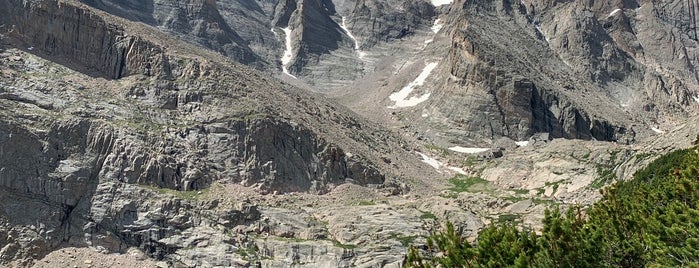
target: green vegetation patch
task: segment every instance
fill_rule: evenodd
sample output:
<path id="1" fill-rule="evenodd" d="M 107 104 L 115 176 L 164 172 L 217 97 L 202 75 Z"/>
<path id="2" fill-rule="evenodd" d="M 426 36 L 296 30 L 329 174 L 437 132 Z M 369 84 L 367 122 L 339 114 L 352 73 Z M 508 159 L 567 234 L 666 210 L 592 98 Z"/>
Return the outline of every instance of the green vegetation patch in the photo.
<path id="1" fill-rule="evenodd" d="M 589 187 L 593 189 L 599 189 L 610 183 L 614 182 L 617 178 L 615 172 L 616 167 L 618 166 L 616 162 L 618 155 L 621 151 L 613 151 L 610 156 L 610 160 L 606 163 L 602 164 L 597 164 L 596 169 L 598 176 L 595 180 L 592 181 Z"/>
<path id="2" fill-rule="evenodd" d="M 376 205 L 375 201 L 371 200 L 363 200 L 359 201 L 358 205 L 361 206 L 372 206 Z"/>
<path id="3" fill-rule="evenodd" d="M 613 169 L 610 167 L 603 165 L 597 165 L 596 169 L 597 171 L 598 177 L 594 180 L 593 180 L 589 186 L 593 189 L 599 189 L 612 182 L 617 179 L 616 178 L 616 174 L 615 174 Z"/>
<path id="4" fill-rule="evenodd" d="M 431 152 L 441 157 L 445 157 L 449 155 L 450 153 L 450 151 L 446 148 L 445 148 L 431 144 L 427 144 L 429 145 L 425 145 L 425 148 Z"/>
<path id="5" fill-rule="evenodd" d="M 558 180 L 560 181 L 551 182 L 547 182 L 545 183 L 545 187 L 547 187 L 551 186 L 552 188 L 552 194 L 555 194 L 560 186 L 561 184 L 565 182 L 565 180 Z"/>
<path id="6" fill-rule="evenodd" d="M 428 211 L 421 211 L 420 219 L 427 220 L 437 220 L 438 218 L 432 213 Z"/>
<path id="7" fill-rule="evenodd" d="M 337 247 L 350 250 L 353 249 L 357 248 L 357 245 L 351 244 L 344 244 L 334 239 L 329 240 L 332 242 L 335 247 Z"/>
<path id="8" fill-rule="evenodd" d="M 245 247 L 241 247 L 237 248 L 236 253 L 242 257 L 242 258 L 247 260 L 256 259 L 259 254 L 259 247 L 255 244 L 250 245 L 252 246 Z"/>
<path id="9" fill-rule="evenodd" d="M 500 214 L 502 215 L 498 215 L 497 223 L 515 222 L 520 220 L 520 215 L 516 214 Z"/>
<path id="10" fill-rule="evenodd" d="M 310 240 L 296 237 L 283 237 L 275 236 L 274 239 L 281 241 L 289 242 L 294 243 L 301 243 L 309 241 Z"/>
<path id="11" fill-rule="evenodd" d="M 177 197 L 182 199 L 189 200 L 195 200 L 200 198 L 206 195 L 209 191 L 211 187 L 203 189 L 190 191 L 182 191 L 166 188 L 162 188 L 154 186 L 148 185 L 139 185 L 140 187 L 148 189 L 156 192 L 161 195 L 169 195 Z"/>
<path id="12" fill-rule="evenodd" d="M 512 190 L 515 194 L 524 195 L 529 194 L 529 190 L 525 189 L 511 189 L 511 192 Z"/>
<path id="13" fill-rule="evenodd" d="M 397 233 L 391 233 L 390 236 L 391 239 L 394 239 L 400 242 L 403 246 L 407 247 L 415 241 L 415 239 L 419 236 L 408 236 Z"/>
<path id="14" fill-rule="evenodd" d="M 441 196 L 449 198 L 454 198 L 458 197 L 458 194 L 464 192 L 469 192 L 474 193 L 481 192 L 494 193 L 497 187 L 493 185 L 488 181 L 482 178 L 478 177 L 471 177 L 463 175 L 456 175 L 448 180 L 451 185 L 447 190 L 451 193 Z"/>
<path id="15" fill-rule="evenodd" d="M 478 177 L 468 177 L 464 175 L 457 175 L 457 176 L 450 178 L 448 182 L 452 185 L 448 190 L 458 193 L 465 192 L 473 192 L 485 190 L 491 188 L 490 182 L 482 178 Z"/>

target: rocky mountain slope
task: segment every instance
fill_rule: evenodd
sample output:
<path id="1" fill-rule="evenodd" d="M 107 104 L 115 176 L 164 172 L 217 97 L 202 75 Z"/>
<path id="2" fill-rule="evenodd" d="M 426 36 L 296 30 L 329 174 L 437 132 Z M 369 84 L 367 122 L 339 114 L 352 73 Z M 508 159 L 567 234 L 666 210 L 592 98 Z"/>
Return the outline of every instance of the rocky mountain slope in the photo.
<path id="1" fill-rule="evenodd" d="M 699 83 L 696 68 L 699 59 L 696 40 L 691 39 L 688 26 L 679 22 L 688 22 L 687 9 L 682 7 L 683 1 L 668 3 L 625 1 L 585 4 L 579 2 L 553 3 L 541 1 L 529 1 L 517 3 L 495 2 L 488 4 L 464 0 L 451 6 L 457 18 L 452 33 L 452 47 L 446 60 L 452 80 L 443 85 L 444 98 L 435 98 L 435 111 L 453 121 L 466 122 L 465 130 L 492 129 L 491 135 L 523 140 L 537 132 L 549 132 L 555 137 L 620 141 L 627 142 L 651 132 L 652 128 L 665 129 L 680 123 L 699 108 Z M 465 109 L 454 110 L 455 105 L 479 98 Z M 487 111 L 495 123 L 481 121 Z M 510 37 L 496 39 L 498 35 Z"/>
<path id="2" fill-rule="evenodd" d="M 396 183 L 396 176 L 418 161 L 397 157 L 407 152 L 395 135 L 318 96 L 263 77 L 260 73 L 223 59 L 215 54 L 183 43 L 147 27 L 109 16 L 79 3 L 46 1 L 37 2 L 3 1 L 2 25 L 13 25 L 2 35 L 2 99 L 0 182 L 2 194 L 2 262 L 20 260 L 43 255 L 65 244 L 86 245 L 117 252 L 136 246 L 152 256 L 166 257 L 183 247 L 180 241 L 164 241 L 168 239 L 192 239 L 188 234 L 199 228 L 215 228 L 223 242 L 234 238 L 224 235 L 236 226 L 250 224 L 260 219 L 259 206 L 236 198 L 227 206 L 215 201 L 190 202 L 181 198 L 162 197 L 162 193 L 181 193 L 197 195 L 214 185 L 229 184 L 243 185 L 259 194 L 326 193 L 346 182 L 369 188 L 377 194 L 395 195 L 407 190 L 407 185 Z M 223 244 L 212 242 L 211 247 L 229 247 L 224 252 L 211 249 L 213 256 L 194 251 L 192 256 L 170 257 L 170 262 L 227 265 L 240 254 L 213 261 L 216 256 L 240 249 L 243 242 L 230 241 Z M 211 210 L 212 216 L 206 216 L 200 209 Z"/>
<path id="3" fill-rule="evenodd" d="M 354 80 L 370 70 L 372 57 L 361 51 L 392 40 L 396 40 L 415 32 L 416 28 L 430 23 L 435 13 L 434 6 L 422 0 L 400 1 L 340 1 L 320 0 L 298 1 L 245 1 L 235 0 L 213 1 L 143 1 L 131 2 L 104 0 L 89 0 L 84 3 L 121 17 L 158 27 L 189 41 L 220 52 L 240 62 L 265 70 L 277 71 L 282 70 L 291 76 L 302 78 L 320 91 L 326 91 Z"/>
<path id="4" fill-rule="evenodd" d="M 187 1 L 173 3 L 167 0 L 131 2 L 100 0 L 91 0 L 84 3 L 115 15 L 157 27 L 191 42 L 215 50 L 239 62 L 275 73 L 287 73 L 281 77 L 319 92 L 340 92 L 353 97 L 370 96 L 361 100 L 341 100 L 347 105 L 369 110 L 366 115 L 393 113 L 396 109 L 376 109 L 391 107 L 389 95 L 407 86 L 423 67 L 437 64 L 433 74 L 427 74 L 428 82 L 404 98 L 427 101 L 415 108 L 416 103 L 398 110 L 410 119 L 401 122 L 423 130 L 430 129 L 450 139 L 482 144 L 501 136 L 523 141 L 540 132 L 551 133 L 552 137 L 631 142 L 680 123 L 696 110 L 699 103 L 699 78 L 696 71 L 698 42 L 691 37 L 688 8 L 682 0 L 659 3 L 651 1 L 577 2 L 523 1 L 397 1 Z"/>
<path id="5" fill-rule="evenodd" d="M 680 125 L 699 108 L 699 83 L 697 77 L 697 45 L 688 26 L 689 16 L 684 1 L 659 2 L 647 1 L 594 1 L 589 3 L 538 1 L 454 1 L 438 18 L 436 32 L 404 40 L 417 49 L 401 58 L 394 56 L 391 63 L 376 69 L 376 74 L 355 85 L 360 94 L 348 89 L 341 99 L 351 107 L 367 115 L 380 114 L 401 127 L 406 128 L 440 145 L 491 146 L 499 136 L 523 141 L 540 132 L 550 133 L 552 137 L 616 141 L 626 143 L 644 139 Z M 426 74 L 421 85 L 408 89 L 409 81 L 421 77 L 421 72 Z M 407 101 L 400 106 L 397 96 Z M 357 95 L 371 97 L 359 99 Z"/>
<path id="6" fill-rule="evenodd" d="M 697 74 L 697 41 L 692 38 L 683 1 L 566 1 L 285 0 L 152 1 L 70 0 L 0 0 L 0 255 L 0 266 L 112 266 L 124 263 L 170 267 L 400 267 L 407 245 L 422 239 L 438 221 L 453 220 L 470 235 L 492 221 L 520 221 L 536 229 L 546 208 L 556 204 L 589 204 L 598 198 L 599 187 L 627 177 L 658 154 L 694 143 L 698 132 L 699 84 Z"/>

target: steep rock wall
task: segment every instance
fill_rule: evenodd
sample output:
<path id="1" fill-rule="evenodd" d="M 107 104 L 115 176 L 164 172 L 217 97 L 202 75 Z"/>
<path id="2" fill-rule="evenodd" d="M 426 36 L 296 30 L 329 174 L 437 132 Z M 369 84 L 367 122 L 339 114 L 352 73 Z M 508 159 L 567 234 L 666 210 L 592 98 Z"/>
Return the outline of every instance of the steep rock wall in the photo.
<path id="1" fill-rule="evenodd" d="M 101 0 L 82 1 L 89 5 L 121 17 L 166 29 L 182 37 L 186 40 L 199 44 L 213 50 L 217 51 L 242 63 L 260 67 L 264 65 L 260 58 L 252 51 L 248 44 L 227 22 L 219 12 L 216 1 L 202 0 L 180 1 L 140 1 L 136 3 L 132 2 Z"/>
<path id="2" fill-rule="evenodd" d="M 699 89 L 695 66 L 698 59 L 694 41 L 689 36 L 681 1 L 662 5 L 653 2 L 619 1 L 614 2 L 524 1 L 518 3 L 507 1 L 457 1 L 451 6 L 449 20 L 452 43 L 447 59 L 450 78 L 443 89 L 446 93 L 438 93 L 439 99 L 433 100 L 435 108 L 457 125 L 464 125 L 464 130 L 479 133 L 471 136 L 491 137 L 506 136 L 515 139 L 526 139 L 535 132 L 550 132 L 555 137 L 623 141 L 633 141 L 636 134 L 650 135 L 650 129 L 685 118 L 698 107 L 696 100 Z M 456 108 L 466 103 L 470 104 L 461 110 Z M 668 14 L 675 14 L 677 19 L 669 19 Z"/>
<path id="3" fill-rule="evenodd" d="M 0 6 L 7 11 L 0 21 L 5 25 L 12 25 L 12 35 L 23 42 L 32 49 L 36 49 L 50 56 L 55 57 L 70 66 L 85 72 L 112 79 L 116 79 L 133 74 L 152 74 L 164 77 L 171 76 L 168 58 L 162 53 L 162 49 L 141 38 L 127 35 L 118 24 L 105 21 L 104 18 L 91 11 L 78 6 L 55 1 L 47 1 L 31 2 L 16 0 L 5 0 L 0 2 Z"/>
<path id="4" fill-rule="evenodd" d="M 480 34 L 482 27 L 499 23 L 497 19 L 484 19 L 471 21 L 468 26 L 455 30 L 452 36 L 452 46 L 447 59 L 449 72 L 455 82 L 448 84 L 448 92 L 441 96 L 436 105 L 440 111 L 475 135 L 483 135 L 489 137 L 507 136 L 513 139 L 525 140 L 535 133 L 548 131 L 553 137 L 606 140 L 624 140 L 633 139 L 626 130 L 626 126 L 610 122 L 603 114 L 591 115 L 585 111 L 585 106 L 564 93 L 568 88 L 583 88 L 563 73 L 556 73 L 552 70 L 538 69 L 537 64 L 544 64 L 542 59 L 531 58 L 528 54 L 546 55 L 544 46 L 533 46 L 523 52 L 513 49 L 523 44 L 513 41 L 499 45 L 492 45 L 493 40 Z M 509 40 L 527 39 L 534 43 L 538 43 L 533 36 L 520 35 Z M 567 82 L 564 86 L 552 83 L 551 78 Z M 503 31 L 520 31 L 524 29 L 514 26 Z M 465 106 L 458 106 L 459 103 L 469 103 Z"/>

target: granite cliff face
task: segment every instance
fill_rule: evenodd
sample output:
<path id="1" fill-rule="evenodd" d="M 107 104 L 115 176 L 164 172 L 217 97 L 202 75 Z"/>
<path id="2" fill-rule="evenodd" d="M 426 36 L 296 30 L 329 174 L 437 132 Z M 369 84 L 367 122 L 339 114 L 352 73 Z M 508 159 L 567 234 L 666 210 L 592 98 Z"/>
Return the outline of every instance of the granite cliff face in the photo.
<path id="1" fill-rule="evenodd" d="M 247 41 L 240 36 L 224 19 L 217 6 L 215 1 L 204 0 L 186 1 L 114 1 L 89 0 L 83 2 L 129 20 L 141 21 L 147 24 L 169 30 L 176 35 L 185 37 L 203 46 L 221 53 L 245 64 L 261 64 L 260 59 L 248 45 Z"/>
<path id="2" fill-rule="evenodd" d="M 422 92 L 432 91 L 432 96 L 426 105 L 403 110 L 433 115 L 423 120 L 435 128 L 446 120 L 450 130 L 443 131 L 453 140 L 461 140 L 467 143 L 490 143 L 486 140 L 503 136 L 518 140 L 526 140 L 535 133 L 546 132 L 553 137 L 631 142 L 675 127 L 697 110 L 699 87 L 696 69 L 699 53 L 688 26 L 688 12 L 682 1 L 661 4 L 650 1 L 601 1 L 575 2 L 527 1 L 519 2 L 497 1 L 456 1 L 448 9 L 444 34 L 449 37 L 439 45 L 450 47 L 445 56 L 434 56 L 429 60 L 440 62 L 439 72 Z"/>
<path id="3" fill-rule="evenodd" d="M 546 132 L 555 137 L 582 139 L 633 141 L 634 133 L 628 124 L 634 120 L 617 105 L 609 101 L 580 81 L 577 74 L 567 71 L 564 63 L 556 61 L 557 56 L 533 31 L 534 27 L 512 9 L 508 11 L 505 7 L 489 6 L 482 4 L 471 6 L 466 3 L 464 8 L 469 21 L 458 22 L 463 26 L 455 28 L 452 35 L 452 45 L 447 60 L 450 78 L 445 84 L 444 91 L 435 100 L 434 109 L 455 122 L 462 122 L 464 130 L 476 136 L 494 137 L 505 136 L 517 140 L 526 140 L 535 133 Z M 610 113 L 599 113 L 591 105 L 604 106 Z M 497 36 L 510 36 L 505 39 L 492 39 Z M 470 103 L 464 108 L 460 103 Z M 482 31 L 489 31 L 483 36 Z"/>
<path id="4" fill-rule="evenodd" d="M 83 3 L 120 17 L 158 27 L 189 41 L 217 51 L 237 61 L 265 70 L 277 72 L 286 67 L 291 75 L 300 78 L 320 91 L 334 90 L 371 71 L 371 61 L 379 60 L 371 56 L 360 51 L 412 35 L 419 28 L 432 23 L 432 18 L 435 14 L 434 6 L 423 0 L 399 1 L 332 1 L 328 0 L 248 1 L 227 0 L 219 1 L 185 1 L 175 2 L 164 0 L 131 2 L 103 0 L 90 0 Z M 283 60 L 284 54 L 289 53 L 288 63 Z"/>

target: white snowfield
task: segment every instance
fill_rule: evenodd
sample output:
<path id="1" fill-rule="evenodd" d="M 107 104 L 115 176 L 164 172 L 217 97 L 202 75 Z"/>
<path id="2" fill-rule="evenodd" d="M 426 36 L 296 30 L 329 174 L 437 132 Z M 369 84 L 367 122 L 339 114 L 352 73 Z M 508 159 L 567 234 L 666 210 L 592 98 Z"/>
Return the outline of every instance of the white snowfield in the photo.
<path id="1" fill-rule="evenodd" d="M 454 146 L 456 147 L 452 147 L 448 148 L 449 150 L 462 153 L 474 154 L 479 153 L 485 152 L 489 150 L 489 148 L 470 148 L 458 146 Z"/>
<path id="2" fill-rule="evenodd" d="M 435 34 L 437 33 L 443 28 L 444 24 L 442 22 L 441 24 L 441 19 L 436 19 L 431 29 Z"/>
<path id="3" fill-rule="evenodd" d="M 284 73 L 294 78 L 296 78 L 296 77 L 290 74 L 288 70 L 287 66 L 293 57 L 293 50 L 291 42 L 291 37 L 292 31 L 291 29 L 288 25 L 286 28 L 282 28 L 283 33 L 284 31 L 285 37 L 285 45 L 286 47 L 281 59 L 282 65 L 282 69 Z"/>
<path id="4" fill-rule="evenodd" d="M 440 169 L 444 164 L 439 161 L 424 154 L 418 152 L 417 154 L 421 156 L 422 158 L 422 160 L 421 161 L 431 166 L 436 169 Z"/>
<path id="5" fill-rule="evenodd" d="M 435 6 L 439 6 L 449 4 L 453 3 L 452 2 L 452 0 L 430 0 L 431 4 Z"/>
<path id="6" fill-rule="evenodd" d="M 522 147 L 528 146 L 529 142 L 530 141 L 517 141 L 515 142 L 517 146 Z"/>
<path id="7" fill-rule="evenodd" d="M 536 30 L 544 37 L 547 43 L 550 43 L 550 39 L 549 38 L 543 30 L 537 25 L 535 25 Z"/>
<path id="8" fill-rule="evenodd" d="M 360 46 L 359 42 L 356 38 L 347 27 L 346 24 L 346 18 L 342 16 L 342 21 L 340 27 L 344 30 L 348 37 L 349 37 L 353 40 L 354 44 L 354 49 L 357 53 L 357 54 L 360 59 L 364 58 L 365 55 L 366 57 L 366 53 L 360 50 Z"/>
<path id="9" fill-rule="evenodd" d="M 359 50 L 360 47 L 358 41 L 355 37 L 346 26 L 346 18 L 344 17 L 342 17 L 342 21 L 340 27 L 344 30 L 348 37 L 350 37 L 354 42 L 354 48 L 355 50 Z"/>
<path id="10" fill-rule="evenodd" d="M 447 166 L 443 163 L 422 153 L 418 152 L 417 153 L 422 159 L 421 161 L 429 165 L 435 169 L 441 174 L 440 169 L 445 168 L 454 172 L 465 175 L 467 174 L 462 168 L 450 166 Z"/>
<path id="11" fill-rule="evenodd" d="M 656 133 L 658 134 L 662 134 L 666 132 L 654 127 L 650 128 Z"/>
<path id="12" fill-rule="evenodd" d="M 620 9 L 616 9 L 612 11 L 608 16 L 609 17 L 613 16 L 614 15 L 620 11 L 622 10 Z"/>
<path id="13" fill-rule="evenodd" d="M 467 175 L 467 174 L 462 168 L 454 167 L 449 167 L 447 168 L 453 171 L 463 175 Z"/>
<path id="14" fill-rule="evenodd" d="M 433 70 L 437 67 L 438 63 L 428 63 L 417 78 L 399 91 L 392 94 L 388 98 L 396 103 L 392 106 L 387 107 L 393 109 L 405 107 L 410 107 L 415 106 L 429 99 L 430 94 L 429 92 L 419 97 L 414 96 L 408 99 L 407 100 L 408 96 L 412 93 L 415 88 L 422 86 Z"/>

